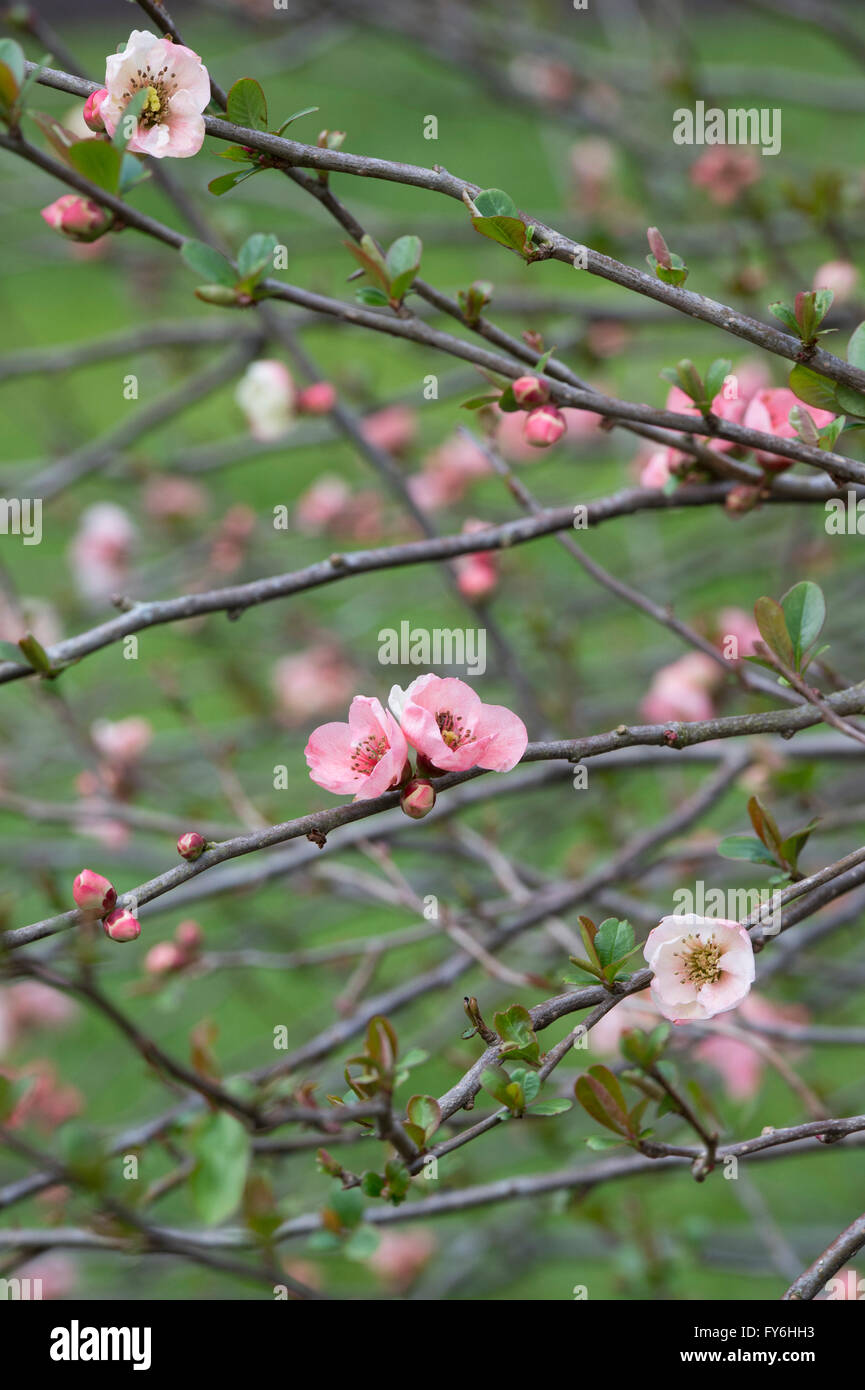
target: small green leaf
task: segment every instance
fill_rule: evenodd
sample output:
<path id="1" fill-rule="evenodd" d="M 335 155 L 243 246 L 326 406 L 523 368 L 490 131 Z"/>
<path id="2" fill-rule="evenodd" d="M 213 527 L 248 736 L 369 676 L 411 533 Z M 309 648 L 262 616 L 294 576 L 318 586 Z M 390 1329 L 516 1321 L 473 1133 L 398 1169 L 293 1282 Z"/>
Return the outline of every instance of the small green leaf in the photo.
<path id="1" fill-rule="evenodd" d="M 633 950 L 635 940 L 633 927 L 625 920 L 610 918 L 600 924 L 593 942 L 602 967 L 605 967 L 625 956 Z"/>
<path id="2" fill-rule="evenodd" d="M 847 359 L 850 364 L 861 370 L 865 370 L 865 321 L 854 330 L 848 343 L 847 352 Z"/>
<path id="3" fill-rule="evenodd" d="M 310 106 L 299 110 L 293 113 L 281 123 L 276 133 L 277 135 L 281 135 L 290 124 L 299 119 L 307 115 L 317 112 L 320 108 L 317 106 Z"/>
<path id="4" fill-rule="evenodd" d="M 420 265 L 422 253 L 422 242 L 418 236 L 408 235 L 399 238 L 389 247 L 385 260 L 385 267 L 390 283 L 390 297 L 396 301 L 401 301 L 416 275 Z"/>
<path id="5" fill-rule="evenodd" d="M 791 371 L 788 380 L 789 387 L 800 400 L 816 408 L 837 413 L 839 408 L 836 384 L 801 364 L 796 364 Z"/>
<path id="6" fill-rule="evenodd" d="M 190 1147 L 196 1163 L 189 1180 L 189 1191 L 198 1215 L 205 1225 L 215 1225 L 229 1217 L 236 1209 L 242 1199 L 251 1153 L 250 1137 L 242 1123 L 234 1116 L 225 1111 L 218 1111 L 208 1115 L 192 1139 Z"/>
<path id="7" fill-rule="evenodd" d="M 234 83 L 228 93 L 226 114 L 229 121 L 245 128 L 266 131 L 268 125 L 266 100 L 260 84 L 253 78 L 241 78 Z"/>
<path id="8" fill-rule="evenodd" d="M 782 597 L 781 604 L 788 633 L 792 641 L 796 667 L 800 666 L 804 654 L 819 636 L 826 620 L 826 607 L 824 595 L 818 585 L 810 581 L 802 581 L 791 587 Z"/>
<path id="9" fill-rule="evenodd" d="M 375 286 L 362 286 L 356 292 L 355 298 L 360 302 L 368 305 L 378 307 L 387 306 L 391 303 L 387 293 Z"/>
<path id="10" fill-rule="evenodd" d="M 586 1141 L 586 1146 L 595 1151 L 604 1151 L 622 1147 L 626 1141 L 619 1139 L 613 1139 L 606 1136 L 592 1135 Z"/>
<path id="11" fill-rule="evenodd" d="M 237 280 L 237 272 L 227 259 L 212 247 L 196 239 L 188 239 L 181 248 L 181 256 L 185 263 L 197 274 L 205 277 L 209 282 L 233 287 Z"/>
<path id="12" fill-rule="evenodd" d="M 502 216 L 515 218 L 518 214 L 518 209 L 512 198 L 504 190 L 494 188 L 480 192 L 473 200 L 478 215 L 484 218 Z"/>
<path id="13" fill-rule="evenodd" d="M 494 217 L 472 217 L 472 225 L 480 234 L 522 254 L 526 251 L 526 229 L 524 223 L 517 218 L 511 217 L 498 216 Z"/>
<path id="14" fill-rule="evenodd" d="M 531 1106 L 529 1113 L 533 1116 L 553 1116 L 568 1112 L 572 1107 L 573 1103 L 568 1098 L 553 1098 Z"/>
<path id="15" fill-rule="evenodd" d="M 243 181 L 256 174 L 262 172 L 261 167 L 255 166 L 239 172 L 231 172 L 211 180 L 208 184 L 209 191 L 216 196 L 222 196 Z"/>
<path id="16" fill-rule="evenodd" d="M 772 853 L 755 837 L 741 835 L 727 836 L 721 840 L 717 848 L 718 854 L 729 859 L 748 860 L 752 862 L 776 865 L 776 860 Z"/>
<path id="17" fill-rule="evenodd" d="M 256 282 L 265 270 L 273 267 L 273 256 L 278 243 L 277 237 L 272 234 L 255 233 L 244 242 L 238 254 L 238 273 L 244 282 Z"/>
<path id="18" fill-rule="evenodd" d="M 764 596 L 757 600 L 754 607 L 755 618 L 761 635 L 768 648 L 777 655 L 787 667 L 793 664 L 794 657 L 792 641 L 788 632 L 784 612 L 779 603 L 770 597 Z"/>
<path id="19" fill-rule="evenodd" d="M 94 137 L 74 142 L 67 151 L 67 158 L 70 164 L 86 178 L 106 191 L 113 194 L 118 191 L 120 170 L 122 161 L 121 151 L 109 142 Z"/>

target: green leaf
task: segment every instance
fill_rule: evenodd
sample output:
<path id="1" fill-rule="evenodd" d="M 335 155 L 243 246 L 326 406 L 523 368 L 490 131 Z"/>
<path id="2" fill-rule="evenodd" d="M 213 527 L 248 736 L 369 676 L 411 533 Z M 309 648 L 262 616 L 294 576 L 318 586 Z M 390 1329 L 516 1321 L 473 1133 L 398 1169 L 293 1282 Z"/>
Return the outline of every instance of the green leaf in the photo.
<path id="1" fill-rule="evenodd" d="M 95 137 L 77 141 L 68 148 L 67 155 L 68 162 L 82 175 L 101 188 L 111 193 L 117 193 L 122 159 L 121 153 L 114 145 Z"/>
<path id="2" fill-rule="evenodd" d="M 502 1053 L 535 1064 L 539 1061 L 540 1048 L 532 1026 L 530 1015 L 523 1005 L 515 1004 L 506 1011 L 494 1014 L 494 1026 L 502 1040 Z"/>
<path id="3" fill-rule="evenodd" d="M 485 218 L 492 218 L 500 216 L 513 218 L 518 216 L 518 209 L 512 198 L 504 190 L 492 188 L 478 194 L 473 200 L 478 216 Z"/>
<path id="4" fill-rule="evenodd" d="M 276 133 L 280 136 L 288 126 L 296 120 L 320 110 L 319 106 L 310 106 L 299 110 L 293 113 L 281 123 Z"/>
<path id="5" fill-rule="evenodd" d="M 839 408 L 836 384 L 801 364 L 796 364 L 791 371 L 788 380 L 789 387 L 799 399 L 816 408 L 837 413 Z"/>
<path id="6" fill-rule="evenodd" d="M 601 966 L 605 967 L 627 955 L 634 947 L 634 930 L 628 921 L 609 918 L 600 924 L 595 937 L 594 944 Z"/>
<path id="7" fill-rule="evenodd" d="M 15 81 L 16 89 L 20 88 L 25 79 L 25 58 L 21 46 L 15 41 L 8 38 L 0 39 L 0 60 L 10 71 Z"/>
<path id="8" fill-rule="evenodd" d="M 752 862 L 776 865 L 776 859 L 772 854 L 759 840 L 754 837 L 742 835 L 736 835 L 723 838 L 717 848 L 718 855 L 730 859 L 748 860 Z"/>
<path id="9" fill-rule="evenodd" d="M 410 1122 L 419 1128 L 425 1141 L 433 1135 L 441 1123 L 441 1111 L 437 1100 L 431 1096 L 416 1095 L 411 1097 L 407 1105 L 407 1112 Z"/>
<path id="10" fill-rule="evenodd" d="M 241 78 L 234 83 L 228 93 L 226 114 L 229 121 L 245 128 L 266 131 L 268 123 L 266 98 L 260 84 L 253 78 Z"/>
<path id="11" fill-rule="evenodd" d="M 784 612 L 779 603 L 770 597 L 764 596 L 757 600 L 754 607 L 755 618 L 761 635 L 768 648 L 776 654 L 783 663 L 789 666 L 793 664 L 794 657 L 792 641 L 788 632 Z"/>
<path id="12" fill-rule="evenodd" d="M 620 1139 L 613 1139 L 606 1136 L 592 1135 L 586 1141 L 586 1146 L 595 1151 L 604 1151 L 617 1148 L 622 1147 L 625 1141 Z"/>
<path id="13" fill-rule="evenodd" d="M 573 1104 L 568 1098 L 553 1098 L 531 1106 L 529 1113 L 534 1116 L 552 1116 L 565 1113 L 571 1109 Z"/>
<path id="14" fill-rule="evenodd" d="M 422 253 L 422 242 L 418 236 L 408 235 L 399 238 L 389 247 L 385 260 L 385 268 L 390 281 L 390 297 L 396 301 L 401 301 L 416 275 L 420 265 Z"/>
<path id="15" fill-rule="evenodd" d="M 617 1103 L 615 1098 L 597 1076 L 589 1073 L 581 1075 L 577 1080 L 574 1088 L 576 1098 L 589 1115 L 607 1128 L 624 1135 L 628 1134 L 627 1114 L 624 1106 Z"/>
<path id="16" fill-rule="evenodd" d="M 389 300 L 390 290 L 390 279 L 386 269 L 385 260 L 375 243 L 372 237 L 367 234 L 363 236 L 359 244 L 346 241 L 344 245 L 376 284 L 383 290 Z"/>
<path id="17" fill-rule="evenodd" d="M 865 322 L 862 322 L 853 332 L 847 346 L 847 359 L 850 364 L 861 370 L 865 370 Z"/>
<path id="18" fill-rule="evenodd" d="M 251 1155 L 250 1138 L 243 1124 L 234 1116 L 223 1110 L 209 1114 L 193 1138 L 190 1148 L 197 1162 L 189 1180 L 189 1190 L 198 1215 L 205 1225 L 215 1225 L 229 1217 L 241 1202 Z"/>
<path id="19" fill-rule="evenodd" d="M 4 641 L 0 641 L 0 659 L 7 661 L 13 662 L 18 665 L 22 665 L 22 652 L 18 646 L 10 642 Z"/>
<path id="20" fill-rule="evenodd" d="M 728 359 L 717 359 L 710 364 L 705 379 L 707 401 L 711 404 L 722 389 L 726 378 L 732 372 L 732 362 Z"/>
<path id="21" fill-rule="evenodd" d="M 768 304 L 770 313 L 784 323 L 793 336 L 799 337 L 799 325 L 792 306 L 783 302 L 779 301 Z"/>
<path id="22" fill-rule="evenodd" d="M 257 233 L 250 236 L 243 244 L 238 254 L 238 271 L 242 280 L 255 283 L 266 269 L 273 266 L 273 255 L 278 243 L 277 237 L 272 234 Z"/>
<path id="23" fill-rule="evenodd" d="M 526 227 L 522 221 L 513 217 L 497 216 L 495 217 L 472 217 L 472 225 L 480 234 L 522 254 L 526 248 Z"/>
<path id="24" fill-rule="evenodd" d="M 844 384 L 837 384 L 835 394 L 835 410 L 857 417 L 865 417 L 865 394 Z"/>
<path id="25" fill-rule="evenodd" d="M 349 1259 L 355 1261 L 364 1261 L 374 1254 L 380 1241 L 380 1237 L 377 1231 L 371 1226 L 364 1224 L 357 1227 L 342 1247 L 342 1253 Z"/>
<path id="26" fill-rule="evenodd" d="M 780 847 L 782 837 L 773 815 L 756 796 L 751 796 L 747 804 L 748 814 L 755 832 L 766 848 L 777 853 Z"/>
<path id="27" fill-rule="evenodd" d="M 150 178 L 150 170 L 135 156 L 124 151 L 122 155 L 118 191 L 122 195 L 126 195 L 131 189 Z"/>
<path id="28" fill-rule="evenodd" d="M 787 630 L 792 641 L 796 667 L 800 666 L 804 654 L 819 636 L 826 620 L 826 607 L 824 595 L 818 585 L 810 581 L 801 581 L 792 587 L 782 596 L 781 605 L 785 618 Z"/>
<path id="29" fill-rule="evenodd" d="M 389 305 L 390 301 L 388 294 L 381 289 L 375 286 L 363 286 L 356 291 L 355 297 L 359 302 L 376 307 L 380 307 Z"/>
<path id="30" fill-rule="evenodd" d="M 254 166 L 240 172 L 231 172 L 211 180 L 208 184 L 209 191 L 216 196 L 222 196 L 241 182 L 254 175 L 264 171 L 258 166 Z"/>
<path id="31" fill-rule="evenodd" d="M 181 248 L 181 256 L 185 263 L 197 274 L 206 278 L 208 282 L 233 287 L 237 280 L 237 272 L 227 259 L 212 247 L 196 239 L 188 239 Z"/>

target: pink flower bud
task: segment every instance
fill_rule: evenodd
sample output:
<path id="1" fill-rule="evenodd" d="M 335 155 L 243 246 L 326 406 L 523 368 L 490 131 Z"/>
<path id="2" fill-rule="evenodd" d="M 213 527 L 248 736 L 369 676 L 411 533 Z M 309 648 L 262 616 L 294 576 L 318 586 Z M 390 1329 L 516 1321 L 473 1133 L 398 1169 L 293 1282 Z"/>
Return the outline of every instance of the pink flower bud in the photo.
<path id="1" fill-rule="evenodd" d="M 119 908 L 104 919 L 103 924 L 106 935 L 116 942 L 128 942 L 136 939 L 141 934 L 141 926 L 138 920 L 127 908 Z"/>
<path id="2" fill-rule="evenodd" d="M 201 927 L 196 921 L 189 919 L 180 923 L 175 930 L 175 942 L 184 955 L 188 956 L 197 953 L 204 941 L 204 934 Z"/>
<path id="3" fill-rule="evenodd" d="M 206 840 L 197 832 L 187 832 L 180 836 L 177 842 L 178 853 L 185 859 L 189 861 L 196 861 L 206 848 Z"/>
<path id="4" fill-rule="evenodd" d="M 74 194 L 68 194 L 62 196 L 41 211 L 41 215 L 48 225 L 62 234 L 76 241 L 91 242 L 102 236 L 112 224 L 113 219 L 111 214 L 91 200 Z"/>
<path id="5" fill-rule="evenodd" d="M 185 963 L 184 957 L 182 952 L 174 942 L 164 941 L 156 944 L 149 950 L 145 958 L 144 967 L 147 973 L 153 975 L 162 975 L 178 969 Z"/>
<path id="6" fill-rule="evenodd" d="M 515 380 L 512 384 L 513 395 L 518 405 L 524 409 L 532 409 L 546 404 L 549 399 L 549 390 L 545 383 L 535 376 L 527 375 Z"/>
<path id="7" fill-rule="evenodd" d="M 670 253 L 664 238 L 657 227 L 648 227 L 647 232 L 647 238 L 650 250 L 659 264 L 670 269 L 671 263 Z"/>
<path id="8" fill-rule="evenodd" d="M 436 800 L 436 793 L 430 782 L 415 778 L 406 784 L 403 790 L 400 803 L 401 807 L 405 814 L 414 819 L 421 819 L 432 810 Z"/>
<path id="9" fill-rule="evenodd" d="M 108 96 L 107 89 L 101 88 L 89 95 L 84 105 L 83 112 L 83 119 L 88 128 L 95 133 L 101 133 L 105 131 L 105 125 L 100 113 L 102 104 Z"/>
<path id="10" fill-rule="evenodd" d="M 547 447 L 557 442 L 567 430 L 566 422 L 561 412 L 554 405 L 546 405 L 532 411 L 527 415 L 523 433 L 527 443 L 536 447 Z"/>
<path id="11" fill-rule="evenodd" d="M 336 402 L 336 391 L 332 384 L 321 380 L 311 385 L 300 392 L 297 401 L 297 409 L 299 413 L 315 415 L 327 413 L 333 409 Z"/>
<path id="12" fill-rule="evenodd" d="M 88 911 L 95 911 L 101 915 L 112 910 L 116 904 L 117 896 L 116 891 L 108 879 L 86 868 L 80 872 L 74 880 L 72 892 L 74 900 L 78 907 Z"/>

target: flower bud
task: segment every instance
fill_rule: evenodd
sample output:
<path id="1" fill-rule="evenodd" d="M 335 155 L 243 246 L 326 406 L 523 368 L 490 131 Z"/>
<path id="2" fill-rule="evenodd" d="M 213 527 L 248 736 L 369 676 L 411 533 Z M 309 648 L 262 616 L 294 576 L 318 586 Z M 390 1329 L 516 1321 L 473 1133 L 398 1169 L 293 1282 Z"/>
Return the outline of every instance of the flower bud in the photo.
<path id="1" fill-rule="evenodd" d="M 187 832 L 180 836 L 177 842 L 177 850 L 181 857 L 190 862 L 198 859 L 206 848 L 206 840 L 197 832 Z"/>
<path id="2" fill-rule="evenodd" d="M 113 224 L 113 215 L 92 200 L 75 194 L 68 194 L 62 196 L 41 210 L 41 215 L 48 225 L 62 234 L 76 241 L 83 242 L 93 242 L 103 235 Z"/>
<path id="3" fill-rule="evenodd" d="M 512 391 L 517 404 L 524 409 L 531 409 L 545 405 L 549 399 L 549 390 L 545 383 L 535 376 L 527 375 L 515 380 L 512 384 Z"/>
<path id="4" fill-rule="evenodd" d="M 78 907 L 88 911 L 96 912 L 100 915 L 111 911 L 116 904 L 117 894 L 112 884 L 105 877 L 85 868 L 80 872 L 74 880 L 72 892 L 74 900 Z"/>
<path id="5" fill-rule="evenodd" d="M 526 442 L 537 447 L 547 447 L 557 442 L 566 431 L 566 422 L 562 412 L 552 405 L 546 405 L 530 412 L 526 418 L 523 434 Z"/>
<path id="6" fill-rule="evenodd" d="M 191 955 L 197 953 L 204 941 L 204 934 L 200 926 L 196 921 L 189 919 L 180 923 L 175 930 L 175 942 L 184 955 Z"/>
<path id="7" fill-rule="evenodd" d="M 416 778 L 408 783 L 403 790 L 400 802 L 401 808 L 405 814 L 414 819 L 421 819 L 432 810 L 436 800 L 436 794 L 431 782 Z"/>
<path id="8" fill-rule="evenodd" d="M 104 919 L 103 924 L 106 935 L 116 942 L 125 942 L 134 940 L 141 934 L 141 925 L 135 916 L 126 908 L 119 908 Z"/>
<path id="9" fill-rule="evenodd" d="M 174 942 L 164 941 L 156 944 L 149 950 L 145 958 L 144 967 L 147 973 L 153 975 L 162 975 L 178 969 L 185 963 L 183 953 Z"/>
<path id="10" fill-rule="evenodd" d="M 725 509 L 728 514 L 739 515 L 750 511 L 759 504 L 761 497 L 761 488 L 747 484 L 738 484 L 730 490 L 725 500 Z"/>
<path id="11" fill-rule="evenodd" d="M 89 95 L 85 102 L 82 115 L 85 123 L 90 130 L 98 134 L 104 132 L 106 128 L 100 113 L 102 104 L 108 96 L 107 88 L 100 88 Z"/>
<path id="12" fill-rule="evenodd" d="M 325 414 L 332 410 L 336 402 L 336 390 L 330 382 L 321 381 L 313 384 L 301 391 L 297 397 L 296 406 L 299 413 L 312 415 Z"/>

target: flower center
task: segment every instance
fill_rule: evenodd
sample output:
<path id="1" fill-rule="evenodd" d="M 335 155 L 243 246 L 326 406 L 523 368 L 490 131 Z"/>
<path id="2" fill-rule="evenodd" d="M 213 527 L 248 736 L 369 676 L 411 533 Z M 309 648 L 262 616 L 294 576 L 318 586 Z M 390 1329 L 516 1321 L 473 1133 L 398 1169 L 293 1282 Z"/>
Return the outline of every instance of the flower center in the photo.
<path id="1" fill-rule="evenodd" d="M 381 759 L 389 747 L 387 740 L 384 736 L 375 737 L 370 735 L 352 747 L 351 768 L 359 775 L 366 776 L 370 774 Z"/>
<path id="2" fill-rule="evenodd" d="M 467 743 L 475 741 L 473 733 L 465 727 L 462 716 L 456 715 L 449 711 L 439 711 L 436 716 L 436 721 L 443 740 L 450 749 L 455 750 Z"/>
<path id="3" fill-rule="evenodd" d="M 130 84 L 130 88 L 123 93 L 123 100 L 128 103 L 135 93 L 142 90 L 146 90 L 146 99 L 138 120 L 139 124 L 147 129 L 165 120 L 168 105 L 176 82 L 174 71 L 169 73 L 167 63 L 155 75 L 149 68 L 139 69 Z"/>
<path id="4" fill-rule="evenodd" d="M 701 985 L 717 982 L 723 973 L 720 963 L 721 949 L 713 937 L 708 942 L 694 935 L 684 938 L 685 950 L 675 953 L 683 959 L 683 967 L 680 973 L 680 978 L 694 984 Z"/>

